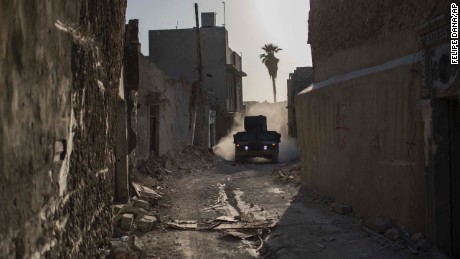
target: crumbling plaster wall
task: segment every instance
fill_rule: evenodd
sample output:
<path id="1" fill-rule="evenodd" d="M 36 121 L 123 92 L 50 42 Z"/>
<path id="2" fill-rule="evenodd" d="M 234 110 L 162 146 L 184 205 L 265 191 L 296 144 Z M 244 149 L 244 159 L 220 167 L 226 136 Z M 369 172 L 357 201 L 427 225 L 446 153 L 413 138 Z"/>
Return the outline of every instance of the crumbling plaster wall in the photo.
<path id="1" fill-rule="evenodd" d="M 376 70 L 370 69 L 418 52 L 423 49 L 414 27 L 422 24 L 430 16 L 448 6 L 447 1 L 352 1 L 312 0 L 309 21 L 309 40 L 312 50 L 315 84 L 320 87 L 296 96 L 296 112 L 303 178 L 306 185 L 319 192 L 352 205 L 358 215 L 370 217 L 379 216 L 394 218 L 399 224 L 421 232 L 425 232 L 426 214 L 426 187 L 422 117 L 415 106 L 421 95 L 421 67 L 418 54 L 406 59 L 407 63 Z M 350 80 L 343 79 L 354 73 L 360 75 Z"/>
<path id="2" fill-rule="evenodd" d="M 431 15 L 444 10 L 450 2 L 446 0 L 434 1 L 421 1 L 417 0 L 403 1 L 394 0 L 374 1 L 359 0 L 349 1 L 321 0 L 311 0 L 311 5 L 309 17 L 309 41 L 312 51 L 312 59 L 314 66 L 316 82 L 322 81 L 336 75 L 380 64 L 384 60 L 391 60 L 421 50 L 419 38 L 414 29 L 417 26 L 422 24 Z M 378 49 L 379 44 L 383 41 L 394 47 L 390 49 Z"/>
<path id="3" fill-rule="evenodd" d="M 190 99 L 192 87 L 188 81 L 183 77 L 176 79 L 172 79 L 168 77 L 145 57 L 140 54 L 139 61 L 139 92 L 137 114 L 137 138 L 136 155 L 138 160 L 144 160 L 149 158 L 150 136 L 150 105 L 158 105 L 159 109 L 159 116 L 158 120 L 159 126 L 159 150 L 159 156 L 169 151 L 181 150 L 189 144 L 191 131 L 189 127 L 190 120 Z"/>
<path id="4" fill-rule="evenodd" d="M 414 67 L 410 65 L 396 69 L 366 76 L 296 96 L 298 139 L 301 155 L 302 177 L 306 186 L 316 191 L 339 201 L 352 205 L 357 215 L 368 217 L 382 216 L 392 218 L 399 224 L 415 231 L 425 232 L 425 201 L 426 186 L 424 156 L 423 124 L 415 104 L 419 83 L 419 70 L 413 71 Z"/>
<path id="5" fill-rule="evenodd" d="M 111 209 L 113 190 L 115 120 L 116 104 L 122 60 L 122 37 L 126 5 L 126 0 L 108 1 L 23 1 L 11 0 L 0 3 L 0 61 L 0 161 L 0 258 L 95 258 L 97 249 L 107 244 L 111 234 Z"/>

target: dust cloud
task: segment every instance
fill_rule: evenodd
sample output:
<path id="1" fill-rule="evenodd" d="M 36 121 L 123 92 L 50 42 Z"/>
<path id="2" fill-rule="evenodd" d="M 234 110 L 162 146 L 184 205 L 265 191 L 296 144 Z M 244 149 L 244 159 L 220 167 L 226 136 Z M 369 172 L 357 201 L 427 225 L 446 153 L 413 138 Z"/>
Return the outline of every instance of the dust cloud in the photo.
<path id="1" fill-rule="evenodd" d="M 288 137 L 288 126 L 287 128 L 288 116 L 286 106 L 287 106 L 286 102 L 270 103 L 266 102 L 262 103 L 258 103 L 247 106 L 247 112 L 246 116 L 250 116 L 263 115 L 267 117 L 267 129 L 279 132 L 281 136 L 279 159 L 280 162 L 285 162 L 297 159 L 298 157 L 298 152 L 296 140 Z M 234 150 L 233 135 L 240 131 L 244 131 L 244 118 L 240 116 L 235 117 L 235 122 L 230 133 L 219 141 L 213 148 L 214 153 L 226 160 L 234 160 Z"/>

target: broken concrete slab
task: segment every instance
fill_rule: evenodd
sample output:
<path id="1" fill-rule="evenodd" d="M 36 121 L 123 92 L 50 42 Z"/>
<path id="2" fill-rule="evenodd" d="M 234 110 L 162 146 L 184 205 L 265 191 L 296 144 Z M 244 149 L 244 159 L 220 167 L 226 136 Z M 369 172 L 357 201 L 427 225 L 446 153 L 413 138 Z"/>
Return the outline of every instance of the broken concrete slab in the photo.
<path id="1" fill-rule="evenodd" d="M 145 186 L 139 183 L 133 182 L 132 181 L 132 186 L 133 186 L 135 191 L 139 198 L 148 200 L 153 202 L 153 201 L 163 197 L 160 195 L 152 189 Z"/>
<path id="2" fill-rule="evenodd" d="M 156 217 L 154 216 L 149 215 L 145 215 L 138 221 L 137 222 L 137 229 L 142 231 L 147 232 L 151 230 L 157 223 L 158 222 Z"/>
<path id="3" fill-rule="evenodd" d="M 127 214 L 123 214 L 121 218 L 121 228 L 124 230 L 130 230 L 134 220 L 134 216 L 135 215 L 126 213 Z"/>
<path id="4" fill-rule="evenodd" d="M 349 205 L 344 204 L 339 202 L 336 202 L 332 203 L 331 209 L 335 212 L 339 214 L 346 215 L 350 215 L 353 211 L 351 206 Z"/>

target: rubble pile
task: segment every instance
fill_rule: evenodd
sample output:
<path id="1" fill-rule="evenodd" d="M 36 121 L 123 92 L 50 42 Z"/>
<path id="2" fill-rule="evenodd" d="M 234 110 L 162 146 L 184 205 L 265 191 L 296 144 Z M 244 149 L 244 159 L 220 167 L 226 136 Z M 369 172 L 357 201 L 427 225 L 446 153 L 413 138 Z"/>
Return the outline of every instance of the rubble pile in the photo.
<path id="1" fill-rule="evenodd" d="M 115 205 L 113 208 L 113 219 L 114 233 L 115 237 L 125 236 L 130 234 L 132 230 L 138 230 L 144 232 L 152 230 L 156 225 L 158 221 L 157 217 L 154 213 L 150 211 L 150 205 L 147 201 L 138 199 L 134 199 L 133 201 L 127 204 L 119 205 Z"/>
<path id="2" fill-rule="evenodd" d="M 293 164 L 285 165 L 275 169 L 273 173 L 278 181 L 280 179 L 286 182 L 289 182 L 300 185 L 302 183 L 301 174 L 301 168 L 300 163 L 295 163 L 297 164 Z"/>
<path id="3" fill-rule="evenodd" d="M 139 175 L 149 176 L 159 180 L 163 180 L 170 175 L 180 175 L 186 173 L 190 173 L 201 170 L 210 169 L 213 167 L 216 161 L 216 157 L 210 149 L 193 146 L 187 146 L 181 152 L 171 151 L 161 156 L 151 156 L 149 160 L 142 160 L 137 163 L 134 175 Z"/>
<path id="4" fill-rule="evenodd" d="M 376 217 L 377 218 L 372 218 L 362 221 L 360 225 L 360 228 L 372 235 L 381 240 L 380 245 L 381 247 L 388 246 L 392 247 L 395 250 L 400 250 L 407 249 L 413 254 L 429 252 L 431 248 L 431 242 L 427 239 L 426 239 L 422 233 L 412 233 L 407 229 L 398 227 L 393 220 Z"/>

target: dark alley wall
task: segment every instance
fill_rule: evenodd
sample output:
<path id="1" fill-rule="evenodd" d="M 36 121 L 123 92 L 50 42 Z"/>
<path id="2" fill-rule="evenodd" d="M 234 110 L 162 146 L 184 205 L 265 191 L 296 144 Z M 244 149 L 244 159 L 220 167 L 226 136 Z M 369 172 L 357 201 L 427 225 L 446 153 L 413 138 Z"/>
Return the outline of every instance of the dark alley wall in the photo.
<path id="1" fill-rule="evenodd" d="M 108 244 L 108 239 L 111 235 L 111 209 L 113 188 L 116 106 L 122 62 L 123 31 L 126 5 L 126 0 L 102 1 L 79 0 L 75 1 L 26 1 L 13 0 L 0 2 L 0 21 L 2 25 L 0 34 L 0 144 L 0 258 L 95 258 L 97 249 Z"/>
<path id="2" fill-rule="evenodd" d="M 314 70 L 314 86 L 296 96 L 297 126 L 304 182 L 309 188 L 351 205 L 358 215 L 369 217 L 378 216 L 392 218 L 400 225 L 415 231 L 427 232 L 427 190 L 425 149 L 429 148 L 424 142 L 424 123 L 416 103 L 423 97 L 421 88 L 423 71 L 420 52 L 423 48 L 416 27 L 449 8 L 449 1 L 368 1 L 358 0 L 350 1 L 312 0 L 309 19 L 309 40 L 311 44 Z"/>

